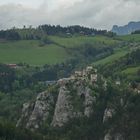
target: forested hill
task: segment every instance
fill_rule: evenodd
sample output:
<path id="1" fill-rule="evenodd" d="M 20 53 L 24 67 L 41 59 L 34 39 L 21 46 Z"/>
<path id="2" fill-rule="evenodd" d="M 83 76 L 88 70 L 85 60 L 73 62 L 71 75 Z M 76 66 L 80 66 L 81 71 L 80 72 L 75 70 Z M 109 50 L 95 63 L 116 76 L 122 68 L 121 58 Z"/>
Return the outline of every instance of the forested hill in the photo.
<path id="1" fill-rule="evenodd" d="M 1 30 L 0 33 L 0 39 L 17 40 L 23 39 L 26 40 L 34 39 L 37 40 L 42 38 L 42 36 L 47 35 L 59 35 L 63 36 L 78 35 L 92 35 L 90 36 L 99 35 L 104 35 L 111 36 L 114 34 L 110 32 L 108 32 L 105 30 L 99 30 L 91 28 L 79 26 L 79 25 L 64 27 L 63 27 L 59 25 L 55 26 L 56 25 L 40 25 L 39 27 L 35 28 L 30 27 L 26 28 L 25 25 L 22 29 L 12 28 L 14 29 L 5 30 Z"/>

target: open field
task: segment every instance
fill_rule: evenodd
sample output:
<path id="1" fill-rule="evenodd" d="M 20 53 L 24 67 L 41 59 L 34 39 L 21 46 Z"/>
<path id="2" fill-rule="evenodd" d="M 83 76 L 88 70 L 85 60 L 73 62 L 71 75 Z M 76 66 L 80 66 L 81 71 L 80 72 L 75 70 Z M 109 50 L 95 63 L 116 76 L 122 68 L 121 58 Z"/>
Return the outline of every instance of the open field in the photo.
<path id="1" fill-rule="evenodd" d="M 65 37 L 51 36 L 50 39 L 56 43 L 58 43 L 60 45 L 67 47 L 76 47 L 86 43 L 94 44 L 95 45 L 101 43 L 99 44 L 112 45 L 118 42 L 118 41 L 115 40 L 111 38 L 103 36 L 95 36 L 91 37 L 87 36 L 77 36 L 69 37 Z"/>
<path id="2" fill-rule="evenodd" d="M 111 38 L 103 36 L 95 36 L 91 37 L 87 36 L 81 36 L 63 37 L 53 36 L 49 36 L 49 39 L 54 43 L 42 46 L 40 45 L 40 41 L 34 40 L 30 40 L 10 41 L 0 42 L 0 63 L 17 63 L 24 62 L 33 65 L 53 64 L 64 62 L 66 60 L 72 57 L 67 50 L 69 48 L 73 48 L 82 46 L 83 43 L 84 45 L 87 43 L 88 43 L 94 46 L 92 47 L 103 47 L 108 45 L 112 45 L 119 41 L 116 41 Z"/>
<path id="3" fill-rule="evenodd" d="M 114 52 L 115 53 L 111 55 L 102 59 L 97 61 L 92 64 L 96 65 L 102 65 L 113 62 L 113 61 L 117 60 L 122 57 L 126 55 L 129 51 L 127 50 L 118 50 Z"/>
<path id="4" fill-rule="evenodd" d="M 138 42 L 140 42 L 140 34 L 131 34 L 133 35 L 128 35 L 120 36 L 116 37 L 117 40 L 117 38 L 122 40 L 125 41 Z"/>
<path id="5" fill-rule="evenodd" d="M 3 63 L 17 63 L 24 62 L 33 65 L 34 65 L 53 64 L 62 62 L 66 59 L 70 57 L 69 56 L 66 52 L 64 48 L 59 47 L 55 45 L 47 45 L 40 47 L 38 41 L 29 40 L 31 41 L 29 41 L 25 40 L 27 41 L 22 41 L 10 42 L 0 43 L 0 62 Z"/>
<path id="6" fill-rule="evenodd" d="M 135 74 L 139 71 L 137 70 L 140 70 L 140 66 L 135 66 L 137 67 L 130 67 L 122 71 L 122 73 L 130 75 L 129 74 L 133 75 L 131 74 Z"/>
<path id="7" fill-rule="evenodd" d="M 115 39 L 104 36 L 72 36 L 66 37 L 52 36 L 47 37 L 52 41 L 52 44 L 45 45 L 41 45 L 40 41 L 38 40 L 30 40 L 10 41 L 0 41 L 0 63 L 18 63 L 23 62 L 27 63 L 31 65 L 37 65 L 52 64 L 61 63 L 71 58 L 73 54 L 77 55 L 81 52 L 75 52 L 78 54 L 74 54 L 76 53 L 74 52 L 69 53 L 69 48 L 73 48 L 80 47 L 83 45 L 90 44 L 94 47 L 98 48 L 101 47 L 106 47 L 115 45 L 121 41 L 119 41 L 115 40 Z M 114 54 L 99 60 L 94 63 L 96 65 L 109 63 L 118 59 L 126 54 L 130 51 L 127 46 L 126 47 L 120 48 L 116 50 L 116 47 L 114 53 Z M 130 35 L 126 36 L 116 37 L 123 40 L 128 41 L 132 39 L 135 40 L 140 41 L 140 35 Z M 74 49 L 71 50 L 74 51 Z"/>

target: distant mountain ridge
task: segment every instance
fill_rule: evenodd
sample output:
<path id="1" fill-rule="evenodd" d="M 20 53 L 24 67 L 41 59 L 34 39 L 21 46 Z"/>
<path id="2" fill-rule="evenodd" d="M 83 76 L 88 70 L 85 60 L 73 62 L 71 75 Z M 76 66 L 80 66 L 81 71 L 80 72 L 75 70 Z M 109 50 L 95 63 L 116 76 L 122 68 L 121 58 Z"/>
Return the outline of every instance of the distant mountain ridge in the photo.
<path id="1" fill-rule="evenodd" d="M 135 31 L 138 30 L 140 30 L 140 21 L 136 22 L 130 22 L 126 25 L 122 26 L 114 25 L 111 31 L 117 34 L 118 35 L 125 35 L 130 34 Z"/>

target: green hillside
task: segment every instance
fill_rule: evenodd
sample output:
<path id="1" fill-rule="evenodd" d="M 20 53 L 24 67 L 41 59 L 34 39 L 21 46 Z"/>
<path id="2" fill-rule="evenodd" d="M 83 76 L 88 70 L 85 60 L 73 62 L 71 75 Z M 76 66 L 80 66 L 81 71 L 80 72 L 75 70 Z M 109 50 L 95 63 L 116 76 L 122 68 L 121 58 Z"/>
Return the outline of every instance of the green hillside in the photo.
<path id="1" fill-rule="evenodd" d="M 100 70 L 106 77 L 110 77 L 110 76 L 114 78 L 114 79 L 118 79 L 119 78 L 124 80 L 126 79 L 130 81 L 140 81 L 139 71 L 140 71 L 140 35 L 138 34 L 132 34 L 134 35 L 119 36 L 115 37 L 115 39 L 119 39 L 122 44 L 122 46 L 115 48 L 114 49 L 112 54 L 106 57 L 105 57 L 93 62 L 93 65 L 97 66 Z"/>
<path id="2" fill-rule="evenodd" d="M 40 39 L 28 40 L 23 40 L 11 41 L 1 40 L 0 43 L 0 63 L 26 63 L 31 65 L 35 65 L 56 64 L 61 63 L 71 59 L 75 59 L 81 61 L 87 61 L 89 63 L 93 62 L 93 64 L 97 66 L 99 65 L 103 65 L 111 63 L 119 59 L 124 56 L 128 53 L 138 48 L 139 46 L 140 39 L 140 35 L 136 34 L 132 35 L 122 36 L 110 37 L 109 37 L 101 35 L 90 36 L 86 35 L 68 35 L 70 36 L 65 35 L 61 36 L 55 35 L 44 36 Z M 20 34 L 24 36 L 26 36 L 28 30 L 23 30 Z M 40 33 L 34 30 L 32 30 L 32 34 L 34 32 L 39 35 Z"/>
<path id="3" fill-rule="evenodd" d="M 135 74 L 139 71 L 137 70 L 140 70 L 140 66 L 136 66 L 138 67 L 129 67 L 123 70 L 122 73 L 125 74 L 129 74 L 127 75 L 131 74 L 129 75 Z"/>
<path id="4" fill-rule="evenodd" d="M 79 50 L 80 51 L 81 46 L 82 48 L 85 47 L 85 49 L 87 45 L 94 48 L 97 48 L 97 51 L 99 47 L 104 48 L 109 47 L 107 46 L 115 45 L 118 41 L 115 40 L 111 38 L 103 36 L 97 36 L 93 37 L 83 36 L 61 37 L 55 36 L 50 36 L 46 38 L 52 43 L 45 43 L 42 44 L 41 40 L 28 40 L 8 41 L 1 41 L 0 44 L 0 62 L 3 63 L 21 63 L 19 62 L 26 63 L 32 65 L 37 65 L 52 64 L 61 63 L 75 56 L 78 56 L 82 54 L 79 51 L 78 53 L 77 46 Z M 84 54 L 84 49 L 83 52 Z"/>
<path id="5" fill-rule="evenodd" d="M 111 58 L 113 55 L 99 61 L 96 62 L 97 66 L 100 66 L 100 68 L 103 74 L 104 72 L 104 75 L 109 76 L 110 76 L 110 75 L 115 78 L 119 77 L 124 80 L 126 79 L 132 81 L 140 81 L 140 75 L 139 77 L 140 67 L 140 47 L 137 47 L 139 48 L 133 50 L 132 48 L 131 51 L 130 51 L 126 53 L 121 53 L 124 55 L 120 56 L 116 54 L 113 54 L 116 55 L 115 59 L 114 61 L 113 58 Z"/>
<path id="6" fill-rule="evenodd" d="M 140 42 L 140 34 L 133 34 L 131 35 L 127 35 L 116 37 L 116 39 L 119 39 L 125 41 L 136 42 Z"/>
<path id="7" fill-rule="evenodd" d="M 105 36 L 101 36 L 97 35 L 99 36 L 91 36 L 93 37 L 89 36 L 80 36 L 64 37 L 54 36 L 50 36 L 50 39 L 56 43 L 57 43 L 63 46 L 68 47 L 72 47 L 79 46 L 85 43 L 89 43 L 95 45 L 102 44 L 102 46 L 105 45 L 113 45 L 119 41 L 112 39 L 114 38 L 110 38 Z"/>
<path id="8" fill-rule="evenodd" d="M 116 60 L 117 60 L 122 57 L 126 55 L 129 51 L 128 49 L 124 49 L 120 50 L 117 50 L 114 52 L 115 53 L 109 56 L 99 60 L 93 63 L 93 64 L 98 66 L 99 65 L 104 65 L 108 63 L 110 63 Z"/>
<path id="9" fill-rule="evenodd" d="M 39 41 L 29 40 L 30 41 L 26 40 L 24 41 L 10 41 L 2 43 L 0 43 L 0 62 L 3 63 L 17 63 L 24 62 L 33 65 L 34 65 L 53 64 L 63 62 L 64 60 L 69 58 L 69 56 L 65 49 L 54 44 L 44 45 L 45 46 L 40 46 Z"/>

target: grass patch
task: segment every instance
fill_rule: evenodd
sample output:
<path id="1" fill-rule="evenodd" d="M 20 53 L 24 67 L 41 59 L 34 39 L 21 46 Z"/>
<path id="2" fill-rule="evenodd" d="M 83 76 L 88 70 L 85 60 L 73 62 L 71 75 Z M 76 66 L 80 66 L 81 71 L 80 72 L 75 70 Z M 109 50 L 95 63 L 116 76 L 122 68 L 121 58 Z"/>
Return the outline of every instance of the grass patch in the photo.
<path id="1" fill-rule="evenodd" d="M 101 43 L 99 44 L 112 45 L 118 42 L 119 41 L 114 40 L 111 38 L 103 36 L 96 36 L 92 37 L 86 36 L 79 36 L 65 37 L 66 38 L 62 37 L 54 36 L 50 36 L 50 39 L 54 42 L 61 45 L 69 48 L 79 46 L 86 43 L 94 44 L 95 45 Z"/>
<path id="2" fill-rule="evenodd" d="M 119 42 L 111 38 L 103 36 L 93 36 L 95 37 L 87 36 L 80 36 L 64 37 L 54 36 L 50 36 L 47 38 L 51 39 L 53 43 L 47 45 L 41 46 L 40 41 L 36 40 L 30 40 L 10 41 L 6 41 L 0 42 L 0 63 L 7 63 L 5 64 L 12 63 L 21 63 L 19 62 L 26 63 L 32 65 L 37 65 L 52 64 L 61 63 L 72 57 L 75 52 L 73 52 L 76 50 L 73 49 L 71 53 L 68 50 L 68 48 L 82 47 L 82 43 L 83 45 L 87 44 L 85 43 L 93 45 L 93 47 L 107 47 L 108 45 L 112 45 Z M 76 52 L 77 53 L 76 56 L 80 53 Z"/>
<path id="3" fill-rule="evenodd" d="M 46 45 L 42 47 L 40 47 L 39 41 L 30 40 L 26 41 L 28 40 L 24 41 L 20 41 L 10 42 L 0 43 L 0 62 L 3 63 L 15 63 L 24 62 L 33 65 L 53 64 L 60 63 L 69 58 L 69 56 L 65 50 L 65 49 L 60 47 L 56 45 Z"/>
<path id="4" fill-rule="evenodd" d="M 130 75 L 129 74 L 133 75 L 137 73 L 138 71 L 139 69 L 140 71 L 140 66 L 136 66 L 138 67 L 130 67 L 122 71 L 122 73 L 126 74 Z"/>
<path id="5" fill-rule="evenodd" d="M 140 34 L 131 34 L 133 35 L 128 35 L 120 36 L 116 37 L 116 39 L 120 39 L 124 41 L 138 42 L 140 42 Z"/>
<path id="6" fill-rule="evenodd" d="M 124 49 L 120 50 L 116 50 L 115 53 L 109 56 L 104 58 L 104 59 L 99 60 L 93 63 L 95 65 L 102 65 L 113 62 L 113 61 L 117 60 L 122 57 L 126 55 L 129 51 Z"/>

